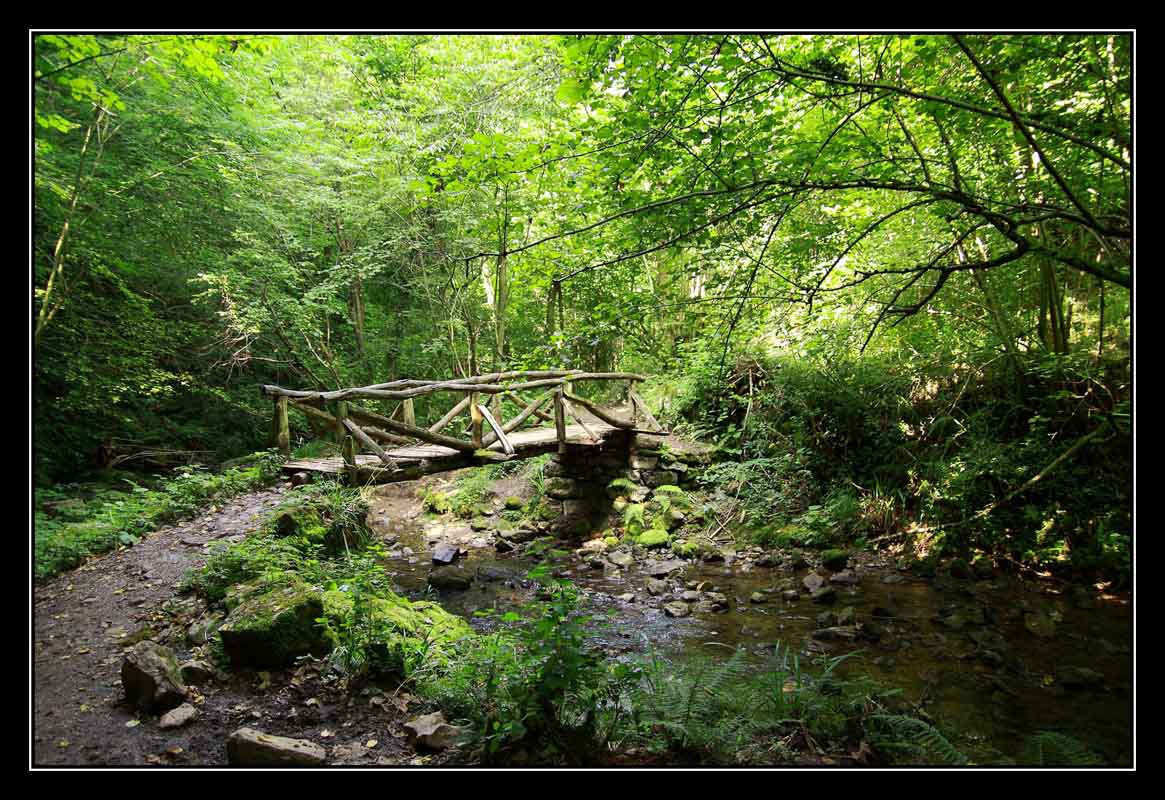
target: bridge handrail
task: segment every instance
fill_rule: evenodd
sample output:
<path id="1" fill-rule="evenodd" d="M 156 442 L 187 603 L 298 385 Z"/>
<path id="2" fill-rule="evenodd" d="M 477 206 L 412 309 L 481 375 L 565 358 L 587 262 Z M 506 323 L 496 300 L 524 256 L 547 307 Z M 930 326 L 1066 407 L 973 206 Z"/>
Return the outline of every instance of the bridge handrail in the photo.
<path id="1" fill-rule="evenodd" d="M 584 407 L 600 420 L 618 429 L 637 431 L 640 414 L 655 427 L 654 433 L 663 430 L 635 390 L 635 383 L 645 381 L 648 376 L 626 372 L 589 372 L 581 370 L 529 370 L 497 372 L 448 380 L 402 379 L 381 384 L 328 391 L 301 391 L 264 383 L 259 391 L 274 398 L 278 445 L 285 455 L 291 453 L 287 413 L 289 405 L 332 428 L 343 446 L 344 462 L 350 470 L 356 467 L 356 442 L 376 454 L 389 469 L 397 469 L 393 458 L 378 445 L 376 440 L 396 445 L 420 442 L 446 447 L 485 460 L 507 459 L 515 450 L 506 435 L 526 423 L 531 417 L 554 422 L 560 450 L 566 448 L 566 415 L 578 423 L 592 440 L 598 440 L 574 406 Z M 571 391 L 573 384 L 585 381 L 627 381 L 626 395 L 632 406 L 632 419 L 625 420 Z M 428 429 L 416 425 L 412 399 L 441 392 L 459 393 L 466 395 L 446 415 Z M 484 405 L 477 403 L 477 394 L 506 395 L 525 404 L 521 411 L 503 425 Z M 469 440 L 439 432 L 466 409 L 470 414 Z M 388 416 L 348 401 L 359 398 L 402 401 Z M 530 401 L 515 392 L 531 389 L 546 389 Z M 554 400 L 554 417 L 539 409 L 549 400 Z M 499 442 L 505 455 L 487 449 Z M 402 409 L 404 420 L 393 418 Z"/>

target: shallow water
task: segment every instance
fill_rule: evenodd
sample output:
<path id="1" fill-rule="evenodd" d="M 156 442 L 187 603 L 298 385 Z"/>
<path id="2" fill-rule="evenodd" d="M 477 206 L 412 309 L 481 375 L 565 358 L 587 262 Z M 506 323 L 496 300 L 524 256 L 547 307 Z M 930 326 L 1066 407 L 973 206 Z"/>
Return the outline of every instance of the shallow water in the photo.
<path id="1" fill-rule="evenodd" d="M 919 704 L 945 730 L 959 732 L 956 744 L 977 763 L 1020 761 L 1025 741 L 1037 731 L 1056 731 L 1085 743 L 1109 764 L 1130 764 L 1132 695 L 1131 615 L 1126 599 L 1060 594 L 1052 584 L 1000 575 L 990 580 L 923 580 L 897 570 L 893 562 L 863 553 L 855 570 L 861 580 L 856 587 L 838 587 L 836 605 L 814 605 L 805 595 L 793 603 L 784 601 L 777 587 L 790 582 L 799 587 L 809 568 L 798 571 L 752 566 L 747 560 L 733 563 L 691 563 L 666 579 L 676 590 L 677 596 L 650 597 L 641 560 L 626 568 L 594 569 L 573 554 L 555 562 L 556 574 L 578 585 L 584 610 L 608 624 L 594 624 L 593 641 L 614 657 L 651 648 L 677 658 L 696 652 L 729 654 L 739 646 L 760 657 L 772 653 L 777 642 L 805 657 L 860 651 L 839 669 L 840 675 L 868 675 L 882 686 L 901 690 L 906 700 Z M 424 596 L 431 568 L 431 544 L 446 541 L 458 544 L 469 552 L 455 567 L 479 577 L 467 591 L 438 592 L 438 599 L 448 610 L 466 617 L 480 631 L 499 624 L 491 617 L 475 616 L 475 610 L 511 611 L 533 600 L 535 585 L 524 576 L 538 562 L 494 551 L 490 531 L 474 532 L 462 521 L 432 520 L 418 513 L 415 502 L 400 497 L 378 499 L 368 517 L 374 529 L 394 543 L 385 565 L 400 591 L 412 597 Z M 706 580 L 729 598 L 729 611 L 667 618 L 658 602 L 678 599 L 678 590 Z M 881 636 L 875 641 L 819 641 L 812 634 L 825 626 L 817 620 L 821 612 L 852 607 L 858 623 L 875 622 Z M 1064 687 L 1057 673 L 1066 666 L 1092 669 L 1104 678 L 1092 687 Z M 1055 633 L 1042 639 L 1024 626 L 1033 617 L 1051 621 Z M 764 593 L 765 603 L 750 602 L 750 595 Z"/>

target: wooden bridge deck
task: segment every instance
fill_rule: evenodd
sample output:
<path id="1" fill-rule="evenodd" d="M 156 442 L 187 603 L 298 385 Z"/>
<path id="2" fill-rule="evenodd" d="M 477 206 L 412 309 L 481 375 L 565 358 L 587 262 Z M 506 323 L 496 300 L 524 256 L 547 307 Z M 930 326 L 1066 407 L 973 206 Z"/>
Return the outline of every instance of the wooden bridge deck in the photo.
<path id="1" fill-rule="evenodd" d="M 458 469 L 480 461 L 454 449 L 437 445 L 426 444 L 398 448 L 384 451 L 400 466 L 400 476 L 388 469 L 377 455 L 357 454 L 356 459 L 361 481 L 386 482 L 407 480 L 429 473 Z M 514 459 L 527 458 L 556 450 L 558 445 L 555 427 L 521 430 L 508 435 L 515 450 Z M 593 418 L 585 423 L 597 438 L 592 440 L 581 425 L 567 425 L 566 430 L 567 444 L 583 446 L 598 446 L 619 429 Z M 302 472 L 332 474 L 344 474 L 345 466 L 342 456 L 291 460 L 282 466 L 285 472 Z M 500 442 L 494 442 L 484 449 L 502 454 L 502 446 Z"/>

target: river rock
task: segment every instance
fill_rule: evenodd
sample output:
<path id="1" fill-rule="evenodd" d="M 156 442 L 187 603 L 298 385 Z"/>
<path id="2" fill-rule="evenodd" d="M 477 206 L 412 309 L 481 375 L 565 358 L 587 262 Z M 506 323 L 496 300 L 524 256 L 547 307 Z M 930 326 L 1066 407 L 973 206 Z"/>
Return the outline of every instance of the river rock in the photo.
<path id="1" fill-rule="evenodd" d="M 755 604 L 762 604 L 767 602 L 767 596 L 761 592 L 753 592 L 749 598 L 749 602 Z"/>
<path id="2" fill-rule="evenodd" d="M 858 576 L 851 570 L 846 570 L 836 573 L 830 577 L 830 584 L 850 586 L 856 585 L 859 581 Z"/>
<path id="3" fill-rule="evenodd" d="M 673 470 L 651 470 L 641 472 L 641 479 L 644 486 L 651 488 L 655 488 L 665 485 L 675 485 L 677 480 L 677 473 Z"/>
<path id="4" fill-rule="evenodd" d="M 810 597 L 811 601 L 818 604 L 831 604 L 836 602 L 836 590 L 831 587 L 823 587 L 811 592 Z"/>
<path id="5" fill-rule="evenodd" d="M 487 530 L 491 528 L 491 521 L 482 515 L 471 519 L 468 526 L 475 532 L 479 532 Z"/>
<path id="6" fill-rule="evenodd" d="M 672 559 L 663 561 L 649 561 L 645 563 L 643 571 L 648 575 L 654 577 L 662 577 L 683 568 L 686 564 L 682 559 Z"/>
<path id="7" fill-rule="evenodd" d="M 538 534 L 536 530 L 526 526 L 518 526 L 520 527 L 499 530 L 497 534 L 499 537 L 515 544 L 525 543 L 534 539 Z"/>
<path id="8" fill-rule="evenodd" d="M 647 581 L 646 587 L 649 594 L 653 596 L 658 596 L 669 591 L 671 587 L 669 583 L 661 579 L 653 578 L 649 578 Z"/>
<path id="9" fill-rule="evenodd" d="M 143 641 L 133 646 L 125 655 L 121 669 L 122 682 L 128 702 L 132 705 L 150 712 L 157 713 L 172 709 L 184 702 L 186 687 L 182 680 L 177 658 L 171 650 L 153 641 Z"/>
<path id="10" fill-rule="evenodd" d="M 690 613 L 690 608 L 687 603 L 679 601 L 675 601 L 670 603 L 665 604 L 663 608 L 665 614 L 670 617 L 677 618 L 687 617 Z"/>
<path id="11" fill-rule="evenodd" d="M 842 626 L 853 626 L 856 622 L 856 614 L 855 610 L 852 606 L 848 606 L 841 609 L 837 614 L 837 625 Z"/>
<path id="12" fill-rule="evenodd" d="M 629 567 L 634 561 L 634 557 L 628 552 L 624 550 L 617 550 L 608 554 L 608 560 L 617 566 L 623 568 Z"/>
<path id="13" fill-rule="evenodd" d="M 796 601 L 799 597 L 799 593 L 794 589 L 787 589 L 782 591 L 782 598 L 787 602 L 791 602 Z"/>
<path id="14" fill-rule="evenodd" d="M 593 539 L 584 543 L 580 549 L 581 550 L 587 553 L 603 553 L 607 551 L 608 547 L 607 543 L 602 539 Z"/>
<path id="15" fill-rule="evenodd" d="M 168 729 L 182 727 L 195 719 L 199 713 L 197 709 L 192 705 L 188 703 L 183 704 L 169 711 L 162 716 L 159 721 L 159 729 Z"/>
<path id="16" fill-rule="evenodd" d="M 468 589 L 472 583 L 472 577 L 469 573 L 454 566 L 441 566 L 433 569 L 430 573 L 428 579 L 429 585 L 440 590 L 457 591 Z"/>
<path id="17" fill-rule="evenodd" d="M 506 553 L 511 552 L 515 549 L 515 545 L 511 542 L 503 538 L 496 538 L 494 544 L 495 550 L 499 553 Z"/>
<path id="18" fill-rule="evenodd" d="M 701 592 L 694 590 L 686 590 L 681 594 L 681 598 L 684 602 L 693 603 L 701 599 Z"/>
<path id="19" fill-rule="evenodd" d="M 826 583 L 823 577 L 815 572 L 811 572 L 802 579 L 802 583 L 806 590 L 811 593 L 821 588 Z"/>
<path id="20" fill-rule="evenodd" d="M 409 741 L 415 746 L 420 746 L 433 750 L 443 750 L 456 744 L 462 735 L 461 729 L 447 723 L 440 711 L 412 719 L 404 725 Z"/>
<path id="21" fill-rule="evenodd" d="M 433 551 L 432 560 L 433 564 L 446 565 L 451 564 L 459 558 L 460 554 L 459 548 L 455 545 L 444 543 L 436 546 Z"/>
<path id="22" fill-rule="evenodd" d="M 236 731 L 229 737 L 227 747 L 228 763 L 237 766 L 272 767 L 303 766 L 320 766 L 326 761 L 327 753 L 323 747 L 309 740 L 288 738 L 266 734 L 250 728 L 243 728 Z"/>

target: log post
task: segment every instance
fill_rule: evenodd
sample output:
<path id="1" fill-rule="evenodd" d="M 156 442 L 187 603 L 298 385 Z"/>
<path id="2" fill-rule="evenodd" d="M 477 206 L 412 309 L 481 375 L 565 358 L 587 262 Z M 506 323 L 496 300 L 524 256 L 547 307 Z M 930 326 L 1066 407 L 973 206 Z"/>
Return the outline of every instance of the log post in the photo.
<path id="1" fill-rule="evenodd" d="M 290 444 L 288 414 L 288 398 L 282 395 L 277 397 L 275 403 L 277 431 L 277 443 L 280 451 L 284 457 L 290 457 L 291 451 Z"/>
<path id="2" fill-rule="evenodd" d="M 403 416 L 403 422 L 408 425 L 412 426 L 416 425 L 414 402 L 412 398 L 407 398 L 402 402 Z"/>
<path id="3" fill-rule="evenodd" d="M 639 410 L 637 400 L 636 402 L 635 383 L 634 379 L 627 382 L 627 399 L 630 403 L 631 407 L 631 420 L 634 427 L 638 427 Z"/>
<path id="4" fill-rule="evenodd" d="M 566 430 L 563 391 L 561 386 L 554 391 L 554 415 L 559 454 L 564 454 L 566 451 Z"/>
<path id="5" fill-rule="evenodd" d="M 477 402 L 477 397 L 476 393 L 469 393 L 470 402 L 469 406 L 471 414 L 471 438 L 472 444 L 475 450 L 483 448 L 483 417 Z"/>

